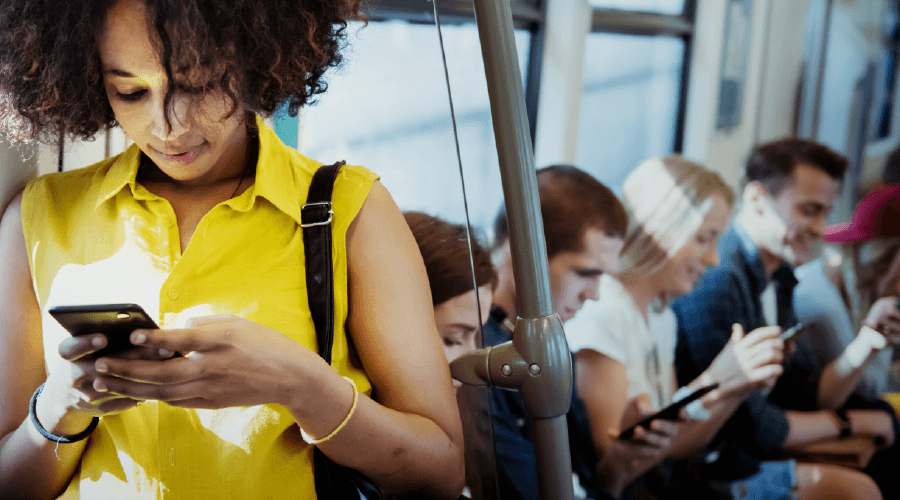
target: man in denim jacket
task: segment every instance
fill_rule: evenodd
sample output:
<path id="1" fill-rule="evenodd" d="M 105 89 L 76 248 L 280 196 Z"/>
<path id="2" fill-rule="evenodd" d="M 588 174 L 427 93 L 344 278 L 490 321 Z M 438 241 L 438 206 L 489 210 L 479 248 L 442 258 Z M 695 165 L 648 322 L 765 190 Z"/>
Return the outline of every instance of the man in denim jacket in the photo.
<path id="1" fill-rule="evenodd" d="M 788 139 L 758 146 L 746 161 L 746 182 L 738 214 L 719 244 L 721 265 L 707 271 L 694 291 L 672 304 L 680 323 L 676 358 L 679 381 L 690 381 L 705 369 L 730 339 L 733 323 L 740 323 L 746 332 L 767 325 L 778 325 L 785 329 L 797 323 L 793 305 L 793 290 L 797 283 L 792 268 L 809 260 L 824 231 L 825 222 L 847 167 L 846 159 L 824 146 L 805 140 Z M 719 446 L 706 473 L 710 478 L 731 481 L 755 475 L 762 461 L 776 459 L 783 451 L 798 448 L 815 441 L 854 434 L 872 434 L 894 442 L 893 415 L 873 409 L 843 411 L 845 403 L 861 377 L 865 363 L 817 365 L 812 352 L 790 340 L 784 374 L 771 392 L 753 394 L 725 425 L 716 440 Z M 791 462 L 768 463 L 761 476 L 753 476 L 766 484 L 764 488 L 783 486 L 788 489 L 804 485 L 806 473 Z"/>

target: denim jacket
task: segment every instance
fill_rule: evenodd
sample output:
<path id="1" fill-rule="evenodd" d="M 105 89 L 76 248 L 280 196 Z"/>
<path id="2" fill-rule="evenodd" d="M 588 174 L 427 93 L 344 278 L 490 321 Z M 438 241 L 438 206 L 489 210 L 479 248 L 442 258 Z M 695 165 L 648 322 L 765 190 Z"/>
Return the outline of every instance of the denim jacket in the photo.
<path id="1" fill-rule="evenodd" d="M 720 266 L 708 269 L 691 293 L 680 298 L 672 305 L 678 319 L 678 340 L 676 350 L 676 367 L 679 384 L 688 384 L 708 367 L 729 341 L 734 323 L 740 323 L 746 333 L 766 325 L 760 296 L 771 279 L 775 283 L 778 325 L 786 329 L 797 322 L 793 307 L 793 290 L 797 282 L 790 267 L 784 264 L 770 276 L 766 275 L 758 249 L 735 220 L 719 241 Z M 800 343 L 792 356 L 785 360 L 785 371 L 770 394 L 755 393 L 740 407 L 723 427 L 712 445 L 726 445 L 738 463 L 737 469 L 729 472 L 742 477 L 755 471 L 758 461 L 777 457 L 790 429 L 784 410 L 816 410 L 820 369 L 809 349 Z"/>

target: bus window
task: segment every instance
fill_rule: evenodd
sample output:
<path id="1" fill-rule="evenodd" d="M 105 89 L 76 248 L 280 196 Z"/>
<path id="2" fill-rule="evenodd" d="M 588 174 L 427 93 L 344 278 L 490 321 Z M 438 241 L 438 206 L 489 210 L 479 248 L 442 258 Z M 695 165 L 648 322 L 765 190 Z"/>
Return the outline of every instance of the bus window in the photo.
<path id="1" fill-rule="evenodd" d="M 681 38 L 637 36 L 601 33 L 592 33 L 587 37 L 584 61 L 584 82 L 579 121 L 579 132 L 576 163 L 618 193 L 626 174 L 647 157 L 669 154 L 674 150 L 680 82 L 683 64 L 684 42 Z"/>
<path id="2" fill-rule="evenodd" d="M 685 6 L 685 0 L 588 0 L 591 6 L 597 8 L 609 8 L 627 10 L 650 12 L 664 14 L 681 14 Z"/>
<path id="3" fill-rule="evenodd" d="M 439 41 L 434 25 L 391 21 L 349 25 L 349 45 L 343 66 L 329 77 L 329 90 L 319 98 L 318 104 L 306 108 L 303 119 L 301 151 L 306 155 L 324 161 L 345 157 L 375 170 L 402 210 L 419 210 L 455 222 L 465 222 L 460 176 Z M 467 179 L 468 202 L 472 225 L 488 230 L 502 201 L 502 190 L 485 76 L 477 30 L 474 22 L 460 25 L 443 25 L 443 36 L 453 95 L 463 168 Z M 525 71 L 530 35 L 526 30 L 516 32 L 520 68 Z"/>

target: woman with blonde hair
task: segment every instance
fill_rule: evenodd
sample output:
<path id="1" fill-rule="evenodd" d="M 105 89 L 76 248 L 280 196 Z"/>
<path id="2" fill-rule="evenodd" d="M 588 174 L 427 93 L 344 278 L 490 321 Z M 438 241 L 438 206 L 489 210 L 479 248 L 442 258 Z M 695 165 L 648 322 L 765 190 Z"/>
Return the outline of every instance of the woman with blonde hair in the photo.
<path id="1" fill-rule="evenodd" d="M 625 497 L 672 496 L 680 494 L 667 479 L 646 472 L 661 470 L 657 461 L 635 462 L 623 468 L 616 456 L 618 433 L 633 422 L 622 421 L 626 406 L 631 398 L 643 398 L 647 406 L 664 407 L 683 394 L 717 382 L 720 387 L 687 409 L 691 419 L 683 423 L 666 456 L 672 459 L 689 459 L 704 448 L 731 414 L 752 391 L 773 385 L 782 371 L 783 344 L 778 337 L 779 328 L 762 328 L 746 334 L 736 325 L 732 340 L 706 372 L 678 392 L 674 369 L 676 318 L 666 302 L 691 290 L 707 267 L 718 264 L 716 244 L 726 225 L 735 199 L 733 190 L 715 173 L 675 155 L 643 161 L 627 178 L 623 187 L 623 202 L 629 214 L 630 226 L 621 255 L 619 272 L 601 277 L 598 301 L 589 301 L 578 315 L 565 325 L 570 347 L 575 354 L 578 390 L 587 407 L 594 443 L 600 458 L 597 475 Z"/>

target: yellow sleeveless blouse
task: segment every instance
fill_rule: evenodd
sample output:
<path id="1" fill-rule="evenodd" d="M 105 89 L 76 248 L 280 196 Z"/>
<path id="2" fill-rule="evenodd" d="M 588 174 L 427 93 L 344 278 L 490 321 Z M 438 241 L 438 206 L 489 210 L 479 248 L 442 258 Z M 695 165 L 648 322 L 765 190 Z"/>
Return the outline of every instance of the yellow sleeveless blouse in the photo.
<path id="1" fill-rule="evenodd" d="M 48 371 L 60 360 L 56 347 L 69 334 L 46 312 L 52 306 L 109 303 L 135 303 L 141 305 L 163 329 L 183 327 L 189 318 L 230 313 L 272 328 L 315 351 L 316 340 L 307 300 L 300 211 L 313 174 L 320 165 L 285 146 L 265 123 L 258 119 L 260 145 L 255 184 L 238 197 L 215 206 L 201 221 L 182 255 L 177 224 L 171 205 L 136 182 L 140 151 L 135 145 L 118 156 L 83 169 L 44 176 L 29 183 L 23 195 L 22 217 L 34 288 L 42 311 L 45 360 Z M 289 411 L 278 405 L 227 408 L 222 410 L 182 409 L 152 400 L 117 415 L 104 417 L 90 438 L 80 464 L 62 499 L 208 499 L 315 498 L 311 461 L 313 448 L 303 441 Z M 344 167 L 334 187 L 333 253 L 335 288 L 335 335 L 332 365 L 338 373 L 353 378 L 361 392 L 369 393 L 372 387 L 348 346 L 344 325 L 348 311 L 346 233 L 378 176 L 361 167 Z"/>

